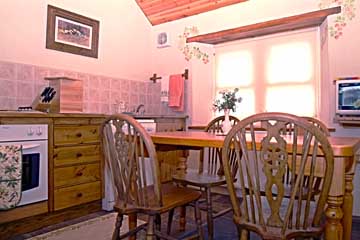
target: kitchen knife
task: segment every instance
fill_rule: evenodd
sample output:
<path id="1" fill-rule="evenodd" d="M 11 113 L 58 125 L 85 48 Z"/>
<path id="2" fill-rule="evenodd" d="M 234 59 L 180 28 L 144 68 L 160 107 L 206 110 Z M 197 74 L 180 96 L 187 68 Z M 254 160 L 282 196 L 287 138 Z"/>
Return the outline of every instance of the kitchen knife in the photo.
<path id="1" fill-rule="evenodd" d="M 52 87 L 46 87 L 43 91 L 40 96 L 42 97 L 46 96 L 49 91 L 51 88 Z"/>
<path id="2" fill-rule="evenodd" d="M 50 102 L 54 97 L 56 93 L 56 91 L 53 91 L 49 96 L 48 98 L 48 102 Z"/>
<path id="3" fill-rule="evenodd" d="M 44 98 L 42 100 L 43 103 L 45 103 L 49 102 L 49 98 L 51 94 L 54 90 L 54 88 L 50 87 L 49 88 L 45 94 L 44 93 Z"/>

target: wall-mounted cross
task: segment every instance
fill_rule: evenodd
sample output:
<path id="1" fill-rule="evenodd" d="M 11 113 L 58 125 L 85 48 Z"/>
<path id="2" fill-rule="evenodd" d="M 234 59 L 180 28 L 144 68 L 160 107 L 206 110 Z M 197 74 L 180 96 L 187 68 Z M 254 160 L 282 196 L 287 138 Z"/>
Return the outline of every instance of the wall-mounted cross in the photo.
<path id="1" fill-rule="evenodd" d="M 151 78 L 150 76 L 150 80 L 154 82 L 155 84 L 156 82 L 156 80 L 163 78 L 159 76 L 158 77 L 156 73 L 155 72 Z"/>

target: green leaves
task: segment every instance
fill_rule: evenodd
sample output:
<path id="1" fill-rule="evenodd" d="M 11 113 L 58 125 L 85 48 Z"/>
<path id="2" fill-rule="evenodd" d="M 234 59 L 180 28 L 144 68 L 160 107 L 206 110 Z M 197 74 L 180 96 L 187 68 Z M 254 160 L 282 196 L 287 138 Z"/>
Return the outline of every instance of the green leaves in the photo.
<path id="1" fill-rule="evenodd" d="M 220 99 L 216 99 L 213 104 L 213 109 L 216 110 L 221 111 L 225 109 L 228 109 L 233 111 L 234 113 L 236 108 L 236 103 L 240 103 L 242 100 L 242 98 L 236 96 L 239 89 L 237 88 L 236 87 L 233 91 L 225 90 L 220 91 L 219 94 L 221 94 L 221 98 Z"/>

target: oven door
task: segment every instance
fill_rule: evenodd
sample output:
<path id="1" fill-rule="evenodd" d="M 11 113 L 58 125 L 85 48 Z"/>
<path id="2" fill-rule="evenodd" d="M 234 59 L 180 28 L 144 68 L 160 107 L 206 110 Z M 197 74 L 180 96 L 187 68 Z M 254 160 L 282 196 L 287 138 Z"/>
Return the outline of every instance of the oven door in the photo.
<path id="1" fill-rule="evenodd" d="M 47 148 L 48 143 L 45 139 L 40 141 L 28 141 L 21 144 L 23 148 L 23 155 L 22 192 L 22 197 L 19 205 L 23 205 L 36 202 L 42 201 L 48 199 L 48 154 Z"/>
<path id="2" fill-rule="evenodd" d="M 10 142 L 4 143 L 0 143 L 2 145 L 12 145 L 10 144 L 22 145 L 22 194 L 20 202 L 17 206 L 43 201 L 48 199 L 48 144 L 47 140 L 40 140 L 38 141 Z"/>

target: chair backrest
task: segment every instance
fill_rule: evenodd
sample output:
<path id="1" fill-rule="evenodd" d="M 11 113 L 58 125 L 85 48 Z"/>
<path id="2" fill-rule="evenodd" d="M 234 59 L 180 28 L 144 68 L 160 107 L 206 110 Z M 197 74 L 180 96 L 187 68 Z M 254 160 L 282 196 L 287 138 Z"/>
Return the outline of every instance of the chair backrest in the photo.
<path id="1" fill-rule="evenodd" d="M 311 117 L 306 116 L 302 116 L 302 118 L 306 120 L 312 124 L 320 129 L 326 136 L 330 136 L 330 133 L 327 127 L 323 122 L 318 119 Z M 285 131 L 289 134 L 292 134 L 294 128 L 293 128 L 292 124 L 289 123 L 284 130 Z M 301 132 L 297 133 L 300 134 L 304 134 Z"/>
<path id="2" fill-rule="evenodd" d="M 327 136 L 330 136 L 330 133 L 326 125 L 321 121 L 315 118 L 306 116 L 302 116 L 302 118 L 306 120 L 315 126 L 320 129 L 321 132 Z M 315 187 L 314 191 L 314 195 L 318 194 L 319 191 L 317 189 L 321 186 L 322 182 L 323 173 L 318 171 L 314 180 L 313 187 Z M 291 170 L 292 169 L 288 168 L 286 173 L 284 179 L 286 183 L 289 183 L 291 174 Z M 309 181 L 308 182 L 308 177 L 305 177 L 304 183 L 304 187 L 308 187 Z M 292 134 L 294 129 L 292 125 L 291 127 L 288 127 L 288 134 Z M 297 133 L 302 135 L 304 135 L 303 134 L 302 130 Z M 323 161 L 319 159 L 322 157 L 318 157 L 319 161 Z M 306 172 L 305 175 L 307 175 Z M 293 124 L 288 124 L 291 125 Z"/>
<path id="3" fill-rule="evenodd" d="M 256 232 L 265 238 L 271 238 L 277 235 L 295 237 L 297 233 L 316 229 L 320 231 L 320 220 L 324 209 L 332 178 L 334 165 L 333 161 L 333 151 L 326 135 L 322 133 L 320 129 L 303 118 L 294 115 L 283 113 L 261 113 L 249 117 L 241 121 L 230 131 L 225 139 L 223 147 L 223 164 L 227 183 L 234 211 L 234 218 L 241 226 Z M 238 167 L 239 180 L 243 198 L 241 205 L 236 195 L 229 163 L 228 152 L 235 150 Z M 306 171 L 310 187 L 315 178 L 315 173 L 319 163 L 323 168 L 324 176 L 320 192 L 317 198 L 313 200 L 312 189 L 304 189 L 304 179 Z M 290 184 L 290 198 L 285 198 L 285 184 L 283 178 L 287 168 L 291 168 L 296 174 L 292 174 Z M 292 135 L 287 135 L 283 130 L 290 123 L 293 127 Z M 255 126 L 260 126 L 264 131 L 255 133 Z M 323 160 L 318 162 L 317 155 L 323 155 Z M 265 192 L 265 197 L 260 196 Z M 304 133 L 299 136 L 299 132 Z"/>
<path id="4" fill-rule="evenodd" d="M 302 118 L 306 119 L 309 122 L 313 124 L 313 125 L 318 127 L 326 136 L 330 136 L 330 133 L 327 127 L 323 122 L 318 119 L 311 117 L 303 116 Z"/>
<path id="5" fill-rule="evenodd" d="M 108 117 L 102 126 L 102 146 L 106 165 L 105 167 L 110 170 L 112 182 L 115 194 L 117 205 L 124 209 L 144 209 L 161 206 L 162 204 L 160 181 L 159 166 L 154 145 L 151 138 L 143 127 L 132 117 L 124 114 L 118 114 Z"/>
<path id="6" fill-rule="evenodd" d="M 200 155 L 199 172 L 202 173 L 204 169 L 204 160 L 206 163 L 206 167 L 208 174 L 215 175 L 223 175 L 223 168 L 221 162 L 221 148 L 206 148 L 201 150 Z M 225 116 L 223 115 L 218 117 L 217 117 L 210 121 L 206 127 L 204 131 L 210 133 L 217 134 L 223 133 L 222 126 L 223 121 L 225 120 Z M 238 121 L 239 123 L 239 119 L 235 117 L 230 115 L 229 118 L 230 122 L 233 127 Z M 234 165 L 231 167 L 236 168 L 236 166 Z M 236 169 L 234 169 L 234 172 L 236 172 Z"/>

